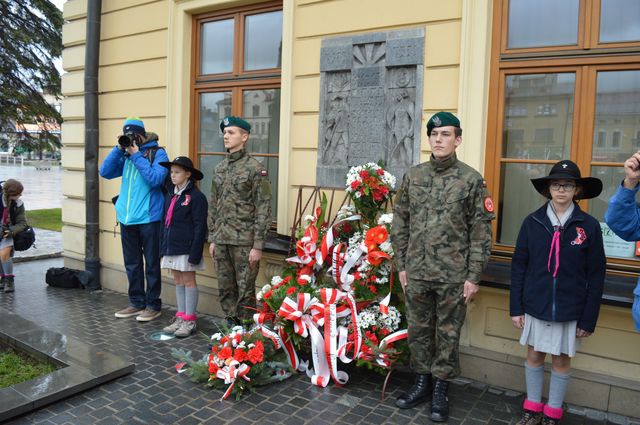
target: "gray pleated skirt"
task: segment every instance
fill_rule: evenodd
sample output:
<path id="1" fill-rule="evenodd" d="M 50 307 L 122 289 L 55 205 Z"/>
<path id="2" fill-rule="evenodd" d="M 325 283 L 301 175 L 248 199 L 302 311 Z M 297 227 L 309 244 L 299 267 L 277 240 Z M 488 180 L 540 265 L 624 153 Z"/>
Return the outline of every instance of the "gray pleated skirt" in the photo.
<path id="1" fill-rule="evenodd" d="M 527 314 L 525 314 L 525 321 L 524 326 L 520 340 L 520 344 L 532 346 L 535 351 L 547 353 L 554 355 L 566 354 L 571 357 L 575 356 L 576 351 L 579 347 L 579 341 L 576 336 L 577 321 L 563 322 L 553 322 L 541 320 Z"/>
<path id="2" fill-rule="evenodd" d="M 204 259 L 203 258 L 197 266 L 188 262 L 188 254 L 183 255 L 173 255 L 163 256 L 161 262 L 161 268 L 174 270 L 181 271 L 199 271 L 205 269 Z"/>

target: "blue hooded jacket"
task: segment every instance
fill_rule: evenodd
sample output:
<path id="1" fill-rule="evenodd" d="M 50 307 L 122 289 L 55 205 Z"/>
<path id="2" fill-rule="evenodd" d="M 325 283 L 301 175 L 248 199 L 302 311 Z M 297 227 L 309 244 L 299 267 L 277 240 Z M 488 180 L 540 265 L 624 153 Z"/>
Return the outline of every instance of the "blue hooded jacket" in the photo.
<path id="1" fill-rule="evenodd" d="M 159 163 L 169 161 L 168 157 L 164 149 L 157 149 L 152 165 L 148 158 L 149 148 L 154 148 L 158 146 L 156 134 L 148 132 L 146 142 L 140 147 L 140 151 L 130 156 L 126 155 L 118 146 L 114 147 L 102 164 L 99 170 L 99 174 L 106 179 L 122 178 L 119 196 L 115 205 L 117 221 L 124 225 L 132 225 L 143 224 L 161 221 L 163 213 L 164 197 L 162 189 L 168 170 Z"/>
<path id="2" fill-rule="evenodd" d="M 618 187 L 616 192 L 609 201 L 608 208 L 605 214 L 605 220 L 607 224 L 614 233 L 625 241 L 636 241 L 640 240 L 640 207 L 636 201 L 636 193 L 640 190 L 640 186 L 637 186 L 633 189 L 627 189 L 621 183 Z M 632 315 L 636 329 L 640 332 L 640 276 L 638 282 L 634 290 L 634 302 L 632 308 Z"/>

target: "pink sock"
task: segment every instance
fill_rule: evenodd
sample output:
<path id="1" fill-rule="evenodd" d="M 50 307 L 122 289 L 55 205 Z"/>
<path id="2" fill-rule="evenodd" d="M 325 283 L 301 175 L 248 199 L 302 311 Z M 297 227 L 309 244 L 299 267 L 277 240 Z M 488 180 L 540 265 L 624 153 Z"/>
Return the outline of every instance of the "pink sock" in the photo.
<path id="1" fill-rule="evenodd" d="M 194 321 L 198 318 L 197 317 L 195 314 L 189 315 L 183 314 L 182 319 L 186 321 Z"/>
<path id="2" fill-rule="evenodd" d="M 534 402 L 527 399 L 526 398 L 523 404 L 524 409 L 538 413 L 543 411 L 544 405 L 543 403 Z"/>
<path id="3" fill-rule="evenodd" d="M 544 415 L 545 415 L 550 418 L 558 420 L 562 418 L 563 414 L 563 410 L 560 406 L 560 408 L 553 408 L 547 405 L 545 405 L 543 411 Z"/>
<path id="4" fill-rule="evenodd" d="M 183 312 L 177 312 L 175 315 L 175 316 L 180 318 L 184 318 L 185 313 Z"/>

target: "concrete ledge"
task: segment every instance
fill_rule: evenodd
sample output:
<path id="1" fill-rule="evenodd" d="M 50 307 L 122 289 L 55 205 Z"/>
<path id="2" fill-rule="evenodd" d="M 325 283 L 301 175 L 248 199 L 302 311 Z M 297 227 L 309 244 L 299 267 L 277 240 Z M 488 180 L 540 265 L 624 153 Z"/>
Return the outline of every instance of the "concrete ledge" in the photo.
<path id="1" fill-rule="evenodd" d="M 0 310 L 0 324 L 4 325 L 0 330 L 0 341 L 20 351 L 25 351 L 40 359 L 62 366 L 53 372 L 0 390 L 0 423 L 15 417 L 130 373 L 134 371 L 135 365 L 109 352 L 99 350 L 71 337 L 45 329 L 11 312 Z"/>
<path id="2" fill-rule="evenodd" d="M 640 382 L 605 375 L 577 369 L 573 369 L 571 373 L 572 377 L 566 396 L 566 402 L 575 405 L 631 417 L 640 418 Z M 526 393 L 524 374 L 524 358 L 468 346 L 460 346 L 460 357 L 462 376 L 491 385 Z M 548 394 L 548 384 L 551 367 L 546 363 L 545 368 L 545 394 Z"/>

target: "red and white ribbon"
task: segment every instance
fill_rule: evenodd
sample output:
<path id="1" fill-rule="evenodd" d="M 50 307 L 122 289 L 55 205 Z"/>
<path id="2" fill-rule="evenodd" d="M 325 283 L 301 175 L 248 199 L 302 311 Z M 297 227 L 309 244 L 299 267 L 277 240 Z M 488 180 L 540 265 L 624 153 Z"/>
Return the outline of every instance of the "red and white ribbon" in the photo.
<path id="1" fill-rule="evenodd" d="M 240 363 L 234 360 L 229 365 L 219 369 L 216 372 L 216 378 L 224 380 L 225 384 L 229 384 L 229 386 L 223 395 L 221 399 L 222 400 L 226 399 L 230 395 L 235 384 L 237 379 L 241 378 L 247 381 L 250 381 L 250 378 L 246 375 L 250 372 L 250 367 L 244 363 L 240 364 Z"/>

